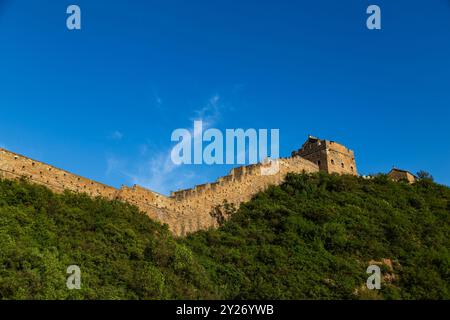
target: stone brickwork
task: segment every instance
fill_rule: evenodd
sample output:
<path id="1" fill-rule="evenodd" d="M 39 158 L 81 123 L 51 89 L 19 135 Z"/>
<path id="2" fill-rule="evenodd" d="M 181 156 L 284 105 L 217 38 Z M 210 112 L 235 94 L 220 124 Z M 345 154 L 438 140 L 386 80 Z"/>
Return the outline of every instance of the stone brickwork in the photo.
<path id="1" fill-rule="evenodd" d="M 136 185 L 132 187 L 123 186 L 119 189 L 81 177 L 54 167 L 5 150 L 0 148 L 0 178 L 12 179 L 25 178 L 31 182 L 46 186 L 50 189 L 59 193 L 65 190 L 87 194 L 93 197 L 99 196 L 112 200 L 117 199 L 135 205 L 151 218 L 166 224 L 174 234 L 180 236 L 203 229 L 214 227 L 218 224 L 209 214 L 215 206 L 222 205 L 225 201 L 238 207 L 242 203 L 248 201 L 257 193 L 264 190 L 270 185 L 278 185 L 283 181 L 287 173 L 310 173 L 322 170 L 329 172 L 356 174 L 356 165 L 352 151 L 337 143 L 310 137 L 303 147 L 290 158 L 281 158 L 271 164 L 259 164 L 244 166 L 232 169 L 229 174 L 218 179 L 213 183 L 199 185 L 193 188 L 174 192 L 168 197 Z M 343 162 L 345 167 L 340 167 Z"/>
<path id="2" fill-rule="evenodd" d="M 415 175 L 408 171 L 400 169 L 394 168 L 388 173 L 388 175 L 392 180 L 397 181 L 405 180 L 406 181 L 409 183 L 414 183 L 417 179 Z"/>
<path id="3" fill-rule="evenodd" d="M 293 156 L 297 155 L 310 161 L 318 165 L 321 171 L 324 171 L 328 173 L 346 174 L 357 175 L 357 171 L 355 157 L 353 151 L 342 145 L 333 141 L 323 140 L 310 136 L 309 136 L 308 140 L 303 144 L 302 148 L 292 153 Z"/>
<path id="4" fill-rule="evenodd" d="M 112 200 L 116 197 L 118 190 L 114 188 L 71 173 L 57 168 L 2 149 L 0 149 L 0 171 L 1 177 L 13 179 L 24 177 L 31 182 L 47 186 L 52 190 L 57 192 L 61 192 L 67 189 L 76 192 L 82 192 L 94 197 L 101 196 Z"/>

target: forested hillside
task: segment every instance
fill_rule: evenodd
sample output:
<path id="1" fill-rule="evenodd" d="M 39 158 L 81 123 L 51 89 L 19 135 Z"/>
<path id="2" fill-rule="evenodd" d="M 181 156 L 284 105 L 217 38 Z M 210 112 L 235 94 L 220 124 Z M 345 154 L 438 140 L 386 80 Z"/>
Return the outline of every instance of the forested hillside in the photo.
<path id="1" fill-rule="evenodd" d="M 166 227 L 149 219 L 136 208 L 127 204 L 71 193 L 55 194 L 44 187 L 30 184 L 25 181 L 0 181 L 0 298 L 7 299 L 313 299 L 450 299 L 450 189 L 426 178 L 412 185 L 402 182 L 391 182 L 384 174 L 370 180 L 349 176 L 319 174 L 310 175 L 289 175 L 285 183 L 259 194 L 233 214 L 219 229 L 198 232 L 185 238 L 174 238 Z M 368 290 L 365 285 L 368 275 L 365 270 L 371 263 L 380 265 L 383 277 L 381 290 Z M 69 265 L 78 265 L 81 270 L 81 290 L 68 290 L 66 269 Z M 215 211 L 218 220 L 231 212 L 230 208 Z"/>

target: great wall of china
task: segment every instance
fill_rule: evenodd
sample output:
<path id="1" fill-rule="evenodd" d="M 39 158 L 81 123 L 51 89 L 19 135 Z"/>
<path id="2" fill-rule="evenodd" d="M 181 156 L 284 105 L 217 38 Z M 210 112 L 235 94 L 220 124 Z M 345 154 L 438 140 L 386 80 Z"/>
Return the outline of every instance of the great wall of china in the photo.
<path id="1" fill-rule="evenodd" d="M 323 140 L 310 136 L 300 150 L 292 152 L 292 157 L 276 159 L 277 170 L 272 170 L 272 164 L 259 164 L 244 166 L 232 169 L 229 174 L 218 179 L 213 183 L 198 185 L 191 189 L 174 192 L 168 197 L 136 185 L 132 187 L 123 186 L 119 189 L 79 176 L 52 166 L 0 148 L 0 178 L 7 179 L 14 179 L 25 178 L 33 183 L 43 185 L 56 192 L 60 193 L 66 190 L 81 193 L 85 193 L 93 197 L 100 196 L 111 200 L 116 199 L 134 204 L 151 218 L 168 225 L 170 230 L 177 236 L 182 236 L 195 231 L 217 226 L 217 222 L 210 214 L 215 207 L 223 204 L 225 200 L 237 207 L 242 203 L 248 201 L 257 193 L 265 189 L 270 185 L 278 185 L 283 181 L 287 173 L 309 173 L 323 171 L 330 173 L 349 174 L 357 175 L 356 164 L 353 151 L 333 141 Z"/>

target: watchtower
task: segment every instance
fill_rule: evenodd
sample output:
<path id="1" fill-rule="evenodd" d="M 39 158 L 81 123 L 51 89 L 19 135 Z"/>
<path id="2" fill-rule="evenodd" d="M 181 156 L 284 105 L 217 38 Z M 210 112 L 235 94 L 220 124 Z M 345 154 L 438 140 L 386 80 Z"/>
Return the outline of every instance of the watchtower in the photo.
<path id="1" fill-rule="evenodd" d="M 353 151 L 342 145 L 333 141 L 323 140 L 309 135 L 308 139 L 298 151 L 292 152 L 292 156 L 299 156 L 312 162 L 318 165 L 320 170 L 329 173 L 333 173 L 357 175 L 356 163 Z"/>

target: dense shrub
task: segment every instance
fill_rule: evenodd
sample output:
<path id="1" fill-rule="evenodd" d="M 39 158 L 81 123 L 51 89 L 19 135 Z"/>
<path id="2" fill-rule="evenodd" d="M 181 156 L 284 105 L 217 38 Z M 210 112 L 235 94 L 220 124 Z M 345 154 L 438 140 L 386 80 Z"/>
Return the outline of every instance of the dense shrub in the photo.
<path id="1" fill-rule="evenodd" d="M 285 183 L 255 196 L 253 200 L 246 204 L 219 230 L 195 233 L 183 241 L 192 249 L 213 278 L 224 289 L 223 293 L 226 298 L 265 299 L 324 299 L 373 298 L 396 299 L 450 299 L 450 225 L 450 189 L 427 180 L 412 185 L 402 182 L 393 182 L 384 175 L 368 180 L 356 177 L 321 174 L 305 175 L 288 175 Z M 381 261 L 389 258 L 393 263 L 393 272 L 385 267 L 384 274 L 395 277 L 383 282 L 381 291 L 370 293 L 359 288 L 364 287 L 368 275 L 366 271 L 370 261 Z"/>
<path id="2" fill-rule="evenodd" d="M 68 193 L 57 195 L 43 187 L 29 184 L 25 182 L 0 181 L 0 266 L 0 297 L 10 299 L 125 299 L 218 298 L 213 285 L 202 266 L 193 258 L 189 247 L 176 241 L 166 227 L 151 220 L 132 206 L 116 201 L 108 201 L 100 198 L 92 199 L 87 196 Z M 78 265 L 81 269 L 82 290 L 68 290 L 66 286 L 66 270 L 69 265 Z"/>
<path id="3" fill-rule="evenodd" d="M 151 220 L 131 205 L 73 193 L 55 194 L 44 187 L 29 184 L 25 181 L 0 181 L 0 298 L 9 299 L 315 299 L 450 299 L 450 268 L 449 239 L 450 189 L 427 179 L 412 185 L 402 182 L 393 182 L 382 175 L 370 180 L 355 177 L 322 174 L 304 175 L 287 176 L 285 183 L 258 194 L 244 205 L 216 230 L 200 231 L 185 238 L 175 239 L 165 226 Z M 380 292 L 364 289 L 367 277 L 366 270 L 370 262 L 389 258 L 393 263 L 393 270 L 383 264 L 382 271 L 385 276 Z M 66 285 L 68 265 L 81 266 L 82 290 L 67 290 Z"/>

